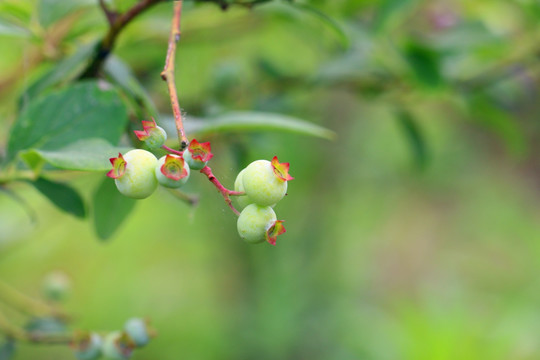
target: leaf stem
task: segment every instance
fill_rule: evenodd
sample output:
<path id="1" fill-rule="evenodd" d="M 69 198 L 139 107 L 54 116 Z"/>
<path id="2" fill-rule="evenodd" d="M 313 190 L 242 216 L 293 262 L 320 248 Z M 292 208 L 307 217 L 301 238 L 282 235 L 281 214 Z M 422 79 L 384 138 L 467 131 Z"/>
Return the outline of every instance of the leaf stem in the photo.
<path id="1" fill-rule="evenodd" d="M 230 198 L 231 194 L 236 196 L 245 194 L 242 192 L 238 192 L 230 190 L 224 187 L 215 176 L 212 172 L 211 167 L 206 166 L 200 170 L 201 173 L 207 176 L 208 180 L 215 186 L 218 191 L 223 197 L 226 203 L 237 216 L 241 213 L 234 207 Z"/>
<path id="2" fill-rule="evenodd" d="M 1 301 L 22 313 L 33 316 L 52 316 L 56 318 L 66 320 L 70 318 L 68 314 L 57 308 L 30 297 L 20 292 L 2 281 L 0 281 L 0 301 Z"/>
<path id="3" fill-rule="evenodd" d="M 180 151 L 184 150 L 188 144 L 188 140 L 184 128 L 180 105 L 179 106 L 177 91 L 175 83 L 175 63 L 176 43 L 180 40 L 181 34 L 180 28 L 182 8 L 182 0 L 174 1 L 174 13 L 172 21 L 167 54 L 164 68 L 161 74 L 161 78 L 167 83 L 169 95 L 170 95 L 172 109 L 178 134 Z"/>
<path id="4" fill-rule="evenodd" d="M 177 155 L 182 155 L 183 157 L 183 152 L 181 151 L 176 150 L 164 145 L 162 145 L 162 148 L 167 151 Z"/>

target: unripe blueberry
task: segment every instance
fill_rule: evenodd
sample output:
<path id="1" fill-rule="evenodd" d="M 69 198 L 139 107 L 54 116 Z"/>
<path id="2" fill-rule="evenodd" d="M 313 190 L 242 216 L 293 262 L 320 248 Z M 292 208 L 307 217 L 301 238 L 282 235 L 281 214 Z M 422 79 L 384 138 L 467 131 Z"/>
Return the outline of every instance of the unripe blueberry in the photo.
<path id="1" fill-rule="evenodd" d="M 246 242 L 254 244 L 264 242 L 266 238 L 267 231 L 273 226 L 277 218 L 275 213 L 271 207 L 267 206 L 260 206 L 256 204 L 249 204 L 244 208 L 239 217 L 237 223 L 237 227 L 240 237 L 246 241 Z"/>
<path id="2" fill-rule="evenodd" d="M 240 209 L 242 209 L 254 202 L 246 195 L 242 195 L 240 196 L 235 196 L 238 205 Z M 234 190 L 238 192 L 245 192 L 242 179 L 245 169 L 238 174 L 238 175 L 235 181 L 234 186 Z"/>
<path id="3" fill-rule="evenodd" d="M 170 188 L 177 188 L 182 186 L 188 181 L 190 174 L 190 169 L 187 163 L 182 156 L 169 154 L 160 158 L 157 163 L 154 170 L 156 178 L 161 185 Z"/>
<path id="4" fill-rule="evenodd" d="M 43 291 L 46 297 L 51 300 L 58 301 L 62 300 L 66 297 L 69 292 L 70 288 L 70 280 L 68 276 L 64 273 L 60 271 L 55 271 L 46 275 L 43 282 Z"/>
<path id="5" fill-rule="evenodd" d="M 149 341 L 151 337 L 151 330 L 149 329 L 149 325 L 145 320 L 138 318 L 132 318 L 127 321 L 124 327 L 124 329 L 127 334 L 133 341 L 137 347 L 141 347 L 146 345 Z"/>
<path id="6" fill-rule="evenodd" d="M 204 167 L 213 156 L 211 152 L 211 147 L 209 142 L 199 143 L 195 138 L 190 143 L 188 147 L 184 152 L 184 158 L 188 163 L 190 168 L 194 170 L 200 170 Z"/>
<path id="7" fill-rule="evenodd" d="M 157 163 L 156 157 L 151 153 L 145 150 L 137 149 L 128 152 L 124 155 L 119 154 L 119 158 L 110 158 L 114 168 L 107 175 L 115 179 L 115 183 L 119 191 L 125 196 L 137 199 L 142 199 L 151 195 L 157 187 L 158 183 L 155 174 L 155 167 Z"/>
<path id="8" fill-rule="evenodd" d="M 164 129 L 158 126 L 152 117 L 152 121 L 142 121 L 144 131 L 135 130 L 134 132 L 138 139 L 142 141 L 151 149 L 157 149 L 161 147 L 165 142 L 167 138 L 167 135 Z"/>
<path id="9" fill-rule="evenodd" d="M 104 341 L 102 348 L 102 352 L 104 356 L 108 359 L 113 360 L 125 360 L 130 358 L 133 352 L 134 345 L 129 338 L 125 332 L 114 332 L 107 335 Z"/>
<path id="10" fill-rule="evenodd" d="M 243 186 L 248 197 L 256 204 L 263 206 L 269 206 L 278 202 L 284 197 L 287 191 L 287 181 L 293 179 L 288 173 L 289 163 L 280 164 L 275 156 L 271 162 L 266 160 L 258 160 L 253 162 L 244 169 L 242 180 Z"/>
<path id="11" fill-rule="evenodd" d="M 92 334 L 88 334 L 74 344 L 75 350 L 75 355 L 77 359 L 82 360 L 92 360 L 96 359 L 100 357 L 102 353 L 103 340 L 102 340 L 101 336 L 95 333 L 90 333 Z"/>

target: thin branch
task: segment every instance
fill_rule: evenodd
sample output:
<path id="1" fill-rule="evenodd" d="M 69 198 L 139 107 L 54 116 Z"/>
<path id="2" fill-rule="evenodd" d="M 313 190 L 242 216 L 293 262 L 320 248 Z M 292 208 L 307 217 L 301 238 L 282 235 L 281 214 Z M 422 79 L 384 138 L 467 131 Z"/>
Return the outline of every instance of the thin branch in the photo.
<path id="1" fill-rule="evenodd" d="M 177 91 L 175 83 L 175 61 L 176 45 L 180 38 L 181 37 L 180 24 L 182 8 L 182 0 L 174 2 L 174 15 L 172 20 L 170 36 L 168 44 L 168 49 L 164 69 L 161 73 L 161 77 L 167 83 L 169 95 L 170 95 L 172 109 L 178 134 L 180 151 L 184 150 L 188 144 L 188 140 L 184 129 L 180 105 L 179 106 Z"/>
<path id="2" fill-rule="evenodd" d="M 176 150 L 164 145 L 162 145 L 162 148 L 167 151 L 177 155 L 182 155 L 183 157 L 183 152 L 181 151 Z"/>
<path id="3" fill-rule="evenodd" d="M 118 13 L 109 9 L 108 5 L 106 4 L 105 0 L 99 0 L 99 4 L 105 15 L 108 21 L 111 26 L 113 25 L 118 15 Z"/>
<path id="4" fill-rule="evenodd" d="M 69 315 L 61 310 L 42 302 L 32 298 L 20 292 L 4 282 L 0 281 L 0 301 L 1 301 L 22 313 L 33 316 L 50 316 L 65 320 L 69 319 Z"/>
<path id="5" fill-rule="evenodd" d="M 198 205 L 199 201 L 199 197 L 196 195 L 188 194 L 184 192 L 177 189 L 169 189 L 172 194 L 177 198 L 191 206 L 195 206 Z"/>
<path id="6" fill-rule="evenodd" d="M 239 216 L 240 212 L 234 207 L 230 198 L 231 195 L 244 195 L 244 192 L 238 192 L 230 190 L 224 187 L 214 175 L 210 167 L 206 166 L 200 170 L 201 173 L 207 176 L 208 180 L 212 183 L 221 194 L 227 204 L 235 214 Z"/>
<path id="7" fill-rule="evenodd" d="M 109 30 L 102 40 L 99 43 L 95 51 L 95 54 L 93 59 L 79 78 L 87 78 L 96 77 L 106 59 L 112 50 L 119 34 L 126 25 L 127 25 L 137 16 L 154 5 L 165 0 L 141 0 L 126 12 L 121 14 L 117 14 L 110 11 L 106 5 L 101 0 L 100 3 L 101 7 L 104 11 L 110 24 Z M 111 17 L 115 19 L 111 24 Z"/>

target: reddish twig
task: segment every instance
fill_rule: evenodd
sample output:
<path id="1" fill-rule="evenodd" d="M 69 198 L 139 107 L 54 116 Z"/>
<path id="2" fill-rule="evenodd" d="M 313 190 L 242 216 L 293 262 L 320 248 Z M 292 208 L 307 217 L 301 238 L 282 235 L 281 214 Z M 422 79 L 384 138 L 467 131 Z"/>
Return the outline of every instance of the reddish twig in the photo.
<path id="1" fill-rule="evenodd" d="M 167 151 L 174 154 L 178 155 L 182 155 L 183 157 L 183 152 L 181 151 L 176 150 L 164 145 L 162 145 L 162 148 Z"/>
<path id="2" fill-rule="evenodd" d="M 230 190 L 224 187 L 214 175 L 210 167 L 206 166 L 200 170 L 201 173 L 207 176 L 209 181 L 214 185 L 224 198 L 224 199 L 227 204 L 235 214 L 239 216 L 240 212 L 232 205 L 232 201 L 229 196 L 233 196 L 244 195 L 244 193 Z"/>
<path id="3" fill-rule="evenodd" d="M 175 78 L 174 74 L 175 68 L 175 61 L 176 45 L 181 36 L 180 25 L 182 6 L 182 0 L 174 2 L 174 14 L 172 22 L 167 54 L 164 69 L 161 73 L 161 77 L 167 84 L 174 116 L 180 144 L 179 146 L 181 151 L 187 147 L 188 141 L 183 125 L 181 110 L 178 100 L 177 90 L 175 84 Z"/>
<path id="4" fill-rule="evenodd" d="M 108 5 L 106 4 L 105 0 L 99 0 L 99 4 L 105 15 L 108 21 L 111 26 L 113 25 L 118 15 L 118 13 L 109 9 Z"/>

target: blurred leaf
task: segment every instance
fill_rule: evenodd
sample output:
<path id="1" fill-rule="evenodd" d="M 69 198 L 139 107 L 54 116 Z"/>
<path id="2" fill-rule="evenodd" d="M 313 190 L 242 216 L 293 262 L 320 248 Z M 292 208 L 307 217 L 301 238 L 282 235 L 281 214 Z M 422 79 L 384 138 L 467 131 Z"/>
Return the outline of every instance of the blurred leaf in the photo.
<path id="1" fill-rule="evenodd" d="M 29 30 L 9 22 L 3 19 L 0 19 L 0 36 L 8 35 L 9 36 L 25 37 L 26 38 L 31 36 L 31 34 Z"/>
<path id="2" fill-rule="evenodd" d="M 53 317 L 40 317 L 38 318 L 34 318 L 29 321 L 25 328 L 28 332 L 51 333 L 55 334 L 56 333 L 62 333 L 66 331 L 66 325 L 60 320 Z"/>
<path id="3" fill-rule="evenodd" d="M 489 129 L 499 136 L 505 143 L 507 148 L 515 154 L 523 154 L 526 150 L 526 140 L 522 130 L 518 124 L 514 116 L 500 107 L 485 94 L 476 94 L 468 99 L 469 108 L 473 121 L 478 123 Z"/>
<path id="4" fill-rule="evenodd" d="M 185 124 L 187 133 L 207 134 L 212 133 L 262 131 L 279 131 L 311 136 L 332 140 L 337 136 L 333 131 L 315 124 L 293 117 L 275 113 L 253 112 L 246 111 L 244 112 L 234 112 L 219 116 L 202 120 L 203 119 L 188 119 Z"/>
<path id="5" fill-rule="evenodd" d="M 429 87 L 436 87 L 441 85 L 443 81 L 440 71 L 439 56 L 435 51 L 423 45 L 416 43 L 410 43 L 405 50 L 405 56 L 414 73 L 419 82 Z"/>
<path id="6" fill-rule="evenodd" d="M 304 3 L 290 2 L 289 4 L 296 8 L 313 15 L 320 20 L 331 29 L 332 29 L 337 36 L 344 47 L 347 48 L 350 46 L 350 40 L 344 29 L 342 27 L 340 23 L 336 20 L 315 7 L 314 7 L 309 4 Z"/>
<path id="7" fill-rule="evenodd" d="M 4 0 L 0 2 L 0 14 L 7 18 L 8 16 L 10 20 L 16 20 L 20 22 L 20 25 L 28 24 L 32 16 L 32 13 L 35 8 L 34 4 L 30 1 L 10 0 Z"/>
<path id="8" fill-rule="evenodd" d="M 131 149 L 123 147 L 117 147 L 100 138 L 93 138 L 91 139 L 84 139 L 55 150 L 48 150 L 32 149 L 20 152 L 20 156 L 34 171 L 39 172 L 44 164 L 48 163 L 57 168 L 70 170 L 93 171 L 102 171 L 110 169 L 111 165 L 108 159 L 116 155 L 120 152 L 123 153 Z"/>
<path id="9" fill-rule="evenodd" d="M 143 107 L 149 115 L 158 118 L 158 113 L 153 101 L 148 94 L 146 90 L 134 75 L 128 65 L 119 58 L 113 55 L 106 60 L 104 70 L 107 75 L 110 79 L 130 96 L 132 97 L 136 104 Z"/>
<path id="10" fill-rule="evenodd" d="M 40 0 L 38 7 L 38 17 L 40 22 L 42 26 L 46 28 L 50 26 L 65 16 L 79 8 L 83 6 L 87 5 L 95 6 L 96 1 L 90 0 L 71 0 L 67 1 L 63 0 Z"/>
<path id="11" fill-rule="evenodd" d="M 399 16 L 404 17 L 408 14 L 408 10 L 412 8 L 416 4 L 418 0 L 385 0 L 382 5 L 378 6 L 378 11 L 374 21 L 373 27 L 375 31 L 379 31 L 389 26 L 389 23 L 396 20 Z"/>
<path id="12" fill-rule="evenodd" d="M 0 360 L 11 360 L 15 352 L 15 342 L 12 340 L 6 340 L 0 347 Z"/>
<path id="13" fill-rule="evenodd" d="M 94 224 L 97 234 L 101 240 L 107 240 L 117 230 L 133 209 L 136 203 L 136 200 L 121 195 L 117 189 L 114 180 L 109 178 L 105 178 L 97 189 L 93 199 L 94 205 L 93 210 Z"/>
<path id="14" fill-rule="evenodd" d="M 68 57 L 63 59 L 50 70 L 25 89 L 19 100 L 19 106 L 20 108 L 40 94 L 48 88 L 62 83 L 66 83 L 74 78 L 79 72 L 83 70 L 86 64 L 94 53 L 95 44 L 91 43 L 80 47 L 75 53 Z"/>
<path id="15" fill-rule="evenodd" d="M 127 111 L 118 94 L 114 89 L 106 88 L 103 83 L 91 82 L 78 83 L 34 100 L 22 111 L 12 129 L 8 144 L 8 160 L 12 160 L 20 150 L 32 148 L 46 150 L 58 149 L 81 139 L 96 138 L 101 138 L 113 144 L 117 143 L 126 126 L 127 120 Z"/>
<path id="16" fill-rule="evenodd" d="M 35 210 L 20 196 L 12 190 L 2 186 L 0 186 L 0 193 L 4 193 L 5 194 L 19 204 L 23 209 L 28 216 L 32 224 L 35 224 L 37 221 L 37 215 Z"/>
<path id="17" fill-rule="evenodd" d="M 414 161 L 419 169 L 423 169 L 427 165 L 428 159 L 428 152 L 426 142 L 420 126 L 411 113 L 401 108 L 397 114 L 397 119 L 405 136 L 409 142 Z"/>
<path id="18" fill-rule="evenodd" d="M 30 183 L 45 196 L 55 205 L 60 209 L 77 217 L 84 218 L 86 214 L 84 203 L 78 192 L 71 187 L 63 183 L 54 182 L 41 177 Z"/>

